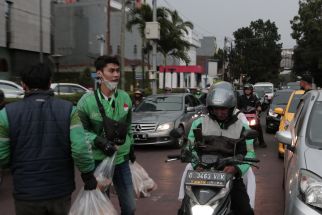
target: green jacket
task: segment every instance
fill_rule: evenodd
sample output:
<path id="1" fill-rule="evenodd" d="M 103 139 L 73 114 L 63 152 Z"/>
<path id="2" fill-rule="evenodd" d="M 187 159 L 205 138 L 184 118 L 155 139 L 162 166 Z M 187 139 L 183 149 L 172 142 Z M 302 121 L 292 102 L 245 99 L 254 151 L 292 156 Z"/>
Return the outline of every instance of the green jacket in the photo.
<path id="1" fill-rule="evenodd" d="M 199 125 L 203 123 L 204 117 L 199 117 L 201 118 L 196 119 L 192 124 L 190 131 L 188 135 L 188 138 L 191 142 L 192 143 L 194 142 L 195 138 L 193 131 L 194 129 L 198 128 Z M 245 157 L 248 158 L 254 158 L 256 157 L 253 145 L 253 140 L 246 140 L 246 143 L 247 153 Z M 192 151 L 192 164 L 195 168 L 196 164 L 196 161 L 198 158 L 197 152 L 195 150 L 193 146 L 189 146 L 188 150 Z M 242 165 L 238 165 L 237 167 L 239 168 L 241 175 L 244 175 L 247 171 L 250 166 L 249 164 L 244 164 Z M 243 123 L 243 127 L 246 129 L 250 129 L 248 125 L 244 124 Z"/>
<path id="2" fill-rule="evenodd" d="M 76 165 L 81 172 L 86 173 L 94 170 L 94 162 L 92 154 L 90 145 L 85 141 L 85 133 L 82 125 L 76 110 L 74 107 L 71 113 L 70 133 L 71 149 L 71 154 Z M 7 113 L 5 108 L 0 111 L 0 168 L 8 165 L 10 161 L 10 150 L 9 127 L 9 123 Z"/>
<path id="3" fill-rule="evenodd" d="M 120 146 L 117 152 L 116 160 L 116 164 L 122 163 L 127 159 L 130 149 L 130 148 L 133 143 L 133 138 L 131 126 L 132 118 L 131 120 L 132 114 L 131 110 L 132 108 L 132 103 L 130 98 L 128 94 L 124 91 L 118 89 L 115 95 L 114 100 L 115 104 L 115 108 L 113 108 L 109 101 L 103 98 L 102 97 L 101 93 L 98 93 L 99 98 L 105 110 L 106 116 L 114 120 L 128 123 L 128 133 L 124 144 Z M 87 134 L 88 139 L 92 145 L 94 159 L 100 161 L 107 157 L 101 150 L 95 147 L 94 143 L 94 139 L 98 136 L 103 136 L 103 127 L 102 118 L 98 108 L 94 93 L 90 92 L 82 96 L 77 105 L 77 110 L 78 108 L 80 118 Z"/>

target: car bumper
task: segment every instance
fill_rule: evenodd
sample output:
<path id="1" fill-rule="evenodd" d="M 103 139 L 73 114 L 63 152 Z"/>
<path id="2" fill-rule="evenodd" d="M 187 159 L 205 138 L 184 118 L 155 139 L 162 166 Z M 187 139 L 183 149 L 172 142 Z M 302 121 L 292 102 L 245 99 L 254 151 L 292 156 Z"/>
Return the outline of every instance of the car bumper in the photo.
<path id="1" fill-rule="evenodd" d="M 177 143 L 177 140 L 170 137 L 169 135 L 169 131 L 164 131 L 162 132 L 135 132 L 133 133 L 134 141 L 134 145 L 172 145 Z"/>
<path id="2" fill-rule="evenodd" d="M 275 117 L 269 116 L 267 116 L 266 119 L 266 127 L 271 130 L 276 131 L 279 129 L 280 119 Z"/>
<path id="3" fill-rule="evenodd" d="M 320 215 L 320 213 L 304 203 L 299 199 L 297 197 L 295 201 L 293 204 L 293 209 L 290 211 L 289 211 L 288 215 Z"/>

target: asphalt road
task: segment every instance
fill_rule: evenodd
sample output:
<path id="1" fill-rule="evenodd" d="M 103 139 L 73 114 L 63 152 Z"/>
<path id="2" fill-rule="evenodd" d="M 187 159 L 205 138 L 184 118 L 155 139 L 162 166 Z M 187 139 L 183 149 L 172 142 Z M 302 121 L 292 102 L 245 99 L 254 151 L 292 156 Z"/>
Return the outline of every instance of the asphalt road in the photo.
<path id="1" fill-rule="evenodd" d="M 158 189 L 152 193 L 151 197 L 137 200 L 137 215 L 152 215 L 175 214 L 181 203 L 177 200 L 181 177 L 185 164 L 178 162 L 165 163 L 166 155 L 178 153 L 178 150 L 165 147 L 156 147 L 144 147 L 136 148 L 137 160 L 148 172 L 158 185 Z M 274 141 L 273 135 L 269 134 L 265 134 L 265 139 L 269 147 L 264 149 L 256 147 L 256 152 L 257 156 L 261 161 L 258 165 L 260 169 L 254 169 L 257 184 L 255 214 L 260 215 L 279 215 L 283 214 L 283 194 L 282 187 L 283 165 L 283 161 L 277 157 L 277 145 Z M 13 188 L 10 173 L 6 170 L 3 184 L 0 187 L 0 206 L 1 210 L 0 214 L 5 215 L 9 215 L 14 214 L 13 198 L 11 194 Z M 74 199 L 77 194 L 78 190 L 82 184 L 78 173 L 76 174 L 77 182 L 77 189 L 73 194 Z M 112 194 L 111 197 L 113 203 L 117 210 L 119 210 L 116 194 Z"/>

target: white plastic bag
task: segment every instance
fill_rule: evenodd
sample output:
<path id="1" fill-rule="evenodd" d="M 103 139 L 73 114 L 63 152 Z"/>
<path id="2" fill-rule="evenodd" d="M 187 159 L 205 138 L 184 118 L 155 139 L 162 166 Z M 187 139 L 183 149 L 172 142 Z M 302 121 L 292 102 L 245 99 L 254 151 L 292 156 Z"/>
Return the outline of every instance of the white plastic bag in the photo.
<path id="1" fill-rule="evenodd" d="M 84 189 L 81 189 L 77 197 L 70 210 L 69 215 L 117 215 L 117 213 L 114 207 L 111 202 L 99 189 L 88 191 L 84 191 Z"/>
<path id="2" fill-rule="evenodd" d="M 106 187 L 112 184 L 112 180 L 114 173 L 115 165 L 115 161 L 116 153 L 114 153 L 114 155 L 110 157 L 107 157 L 99 164 L 94 173 L 95 176 L 101 189 L 103 187 L 107 188 Z"/>
<path id="3" fill-rule="evenodd" d="M 157 189 L 157 185 L 152 178 L 150 178 L 148 174 L 143 167 L 136 162 L 133 163 L 133 165 L 130 161 L 130 166 L 132 177 L 133 184 L 135 193 L 137 198 L 144 197 L 149 197 L 151 194 L 151 192 Z"/>

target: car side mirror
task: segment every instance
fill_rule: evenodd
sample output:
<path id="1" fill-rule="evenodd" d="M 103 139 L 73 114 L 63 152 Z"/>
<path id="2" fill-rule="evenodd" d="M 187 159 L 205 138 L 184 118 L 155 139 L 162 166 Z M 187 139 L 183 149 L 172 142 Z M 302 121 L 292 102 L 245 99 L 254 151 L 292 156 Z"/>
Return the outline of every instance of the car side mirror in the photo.
<path id="1" fill-rule="evenodd" d="M 185 109 L 186 112 L 195 112 L 195 107 L 192 107 L 186 106 Z"/>
<path id="2" fill-rule="evenodd" d="M 274 112 L 280 115 L 284 115 L 284 110 L 285 109 L 278 107 L 274 109 Z"/>
<path id="3" fill-rule="evenodd" d="M 294 146 L 292 146 L 292 136 L 290 131 L 278 131 L 276 134 L 276 138 L 278 141 L 279 142 L 285 145 L 288 150 L 289 148 L 289 150 L 294 152 Z"/>

